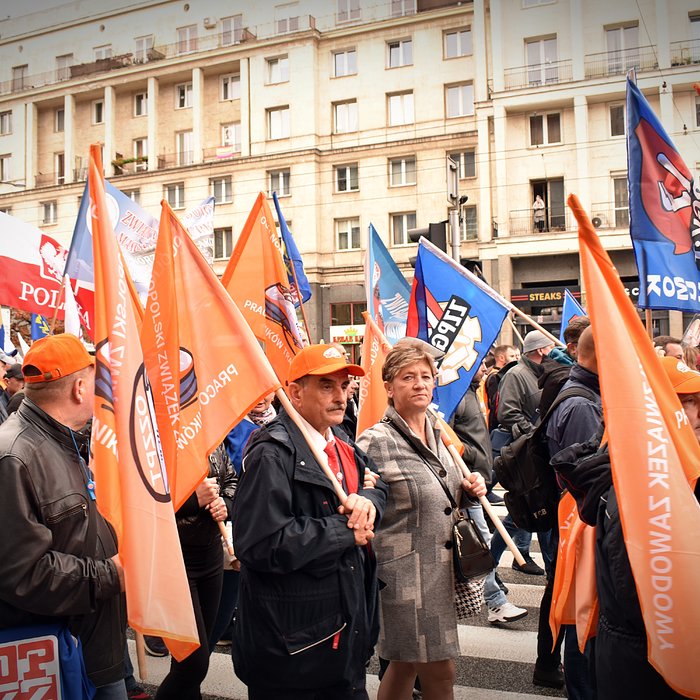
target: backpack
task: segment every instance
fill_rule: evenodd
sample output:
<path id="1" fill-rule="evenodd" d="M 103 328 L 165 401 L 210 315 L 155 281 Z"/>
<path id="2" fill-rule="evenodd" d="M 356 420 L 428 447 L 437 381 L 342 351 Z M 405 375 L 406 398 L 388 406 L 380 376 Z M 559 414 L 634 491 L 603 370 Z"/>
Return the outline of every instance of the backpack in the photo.
<path id="1" fill-rule="evenodd" d="M 494 463 L 494 472 L 502 486 L 506 489 L 505 498 L 506 507 L 517 527 L 530 532 L 540 532 L 549 530 L 557 526 L 560 491 L 554 470 L 550 467 L 550 457 L 545 428 L 549 418 L 556 407 L 566 399 L 578 396 L 594 401 L 596 396 L 593 392 L 582 387 L 571 387 L 561 392 L 554 401 L 538 426 L 528 434 L 521 435 L 503 448 Z"/>

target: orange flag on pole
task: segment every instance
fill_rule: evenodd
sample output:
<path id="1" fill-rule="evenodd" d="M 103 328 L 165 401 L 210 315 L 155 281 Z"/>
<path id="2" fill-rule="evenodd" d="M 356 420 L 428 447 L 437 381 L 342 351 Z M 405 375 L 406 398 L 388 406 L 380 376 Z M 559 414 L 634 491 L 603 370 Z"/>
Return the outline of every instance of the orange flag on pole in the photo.
<path id="1" fill-rule="evenodd" d="M 154 389 L 154 400 L 175 510 L 183 503 L 208 473 L 208 456 L 223 440 L 232 427 L 264 396 L 274 391 L 280 384 L 271 366 L 242 315 L 167 202 L 163 201 L 154 265 L 142 331 L 142 342 L 146 367 Z"/>
<path id="2" fill-rule="evenodd" d="M 171 648 L 176 659 L 182 660 L 200 645 L 181 551 L 153 407 L 153 396 L 145 371 L 139 337 L 137 314 L 128 286 L 128 274 L 111 226 L 106 202 L 100 148 L 92 145 L 90 152 L 89 176 L 95 283 L 95 316 L 96 380 L 92 446 L 98 508 L 116 530 L 125 578 L 129 625 L 141 633 L 165 637 L 178 643 Z"/>
<path id="3" fill-rule="evenodd" d="M 589 312 L 594 332 L 605 422 L 608 431 L 613 480 L 618 500 L 622 528 L 647 632 L 649 661 L 675 691 L 700 699 L 700 664 L 694 662 L 700 655 L 700 607 L 697 603 L 697 585 L 700 578 L 700 507 L 692 491 L 700 472 L 700 448 L 670 381 L 653 349 L 651 341 L 591 223 L 577 198 L 572 194 L 567 201 L 578 222 L 580 254 Z"/>
<path id="4" fill-rule="evenodd" d="M 237 305 L 256 337 L 265 344 L 265 353 L 280 380 L 286 380 L 291 359 L 303 346 L 297 323 L 295 307 L 281 250 L 281 245 L 270 209 L 264 194 L 260 192 L 253 206 L 222 277 L 221 282 Z"/>

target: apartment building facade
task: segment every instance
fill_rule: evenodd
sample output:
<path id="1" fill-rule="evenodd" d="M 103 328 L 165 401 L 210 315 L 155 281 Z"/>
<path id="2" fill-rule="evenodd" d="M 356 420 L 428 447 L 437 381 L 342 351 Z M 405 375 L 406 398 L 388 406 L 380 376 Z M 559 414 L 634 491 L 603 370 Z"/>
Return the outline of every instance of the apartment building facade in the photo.
<path id="1" fill-rule="evenodd" d="M 628 233 L 624 123 L 625 71 L 634 64 L 641 85 L 691 169 L 699 159 L 700 108 L 693 88 L 700 59 L 700 11 L 685 0 L 644 0 L 613 3 L 577 0 L 351 0 L 248 3 L 96 0 L 88 8 L 76 2 L 0 22 L 0 207 L 68 244 L 84 187 L 89 143 L 102 143 L 106 178 L 154 214 L 163 198 L 182 213 L 212 194 L 216 197 L 215 269 L 221 273 L 258 191 L 276 192 L 301 251 L 314 293 L 306 308 L 312 337 L 359 342 L 364 298 L 362 263 L 369 223 L 374 224 L 407 277 L 412 275 L 409 258 L 416 253 L 407 229 L 448 219 L 446 156 L 459 163 L 459 191 L 470 198 L 460 209 L 461 255 L 480 262 L 487 279 L 506 296 L 553 328 L 558 325 L 558 294 L 566 287 L 580 289 L 576 232 L 563 200 L 574 191 L 596 219 L 603 242 L 634 294 L 636 274 Z M 682 315 L 663 312 L 656 321 L 660 332 L 680 332 Z M 545 223 L 540 232 L 533 223 L 532 203 L 537 193 L 545 199 Z"/>

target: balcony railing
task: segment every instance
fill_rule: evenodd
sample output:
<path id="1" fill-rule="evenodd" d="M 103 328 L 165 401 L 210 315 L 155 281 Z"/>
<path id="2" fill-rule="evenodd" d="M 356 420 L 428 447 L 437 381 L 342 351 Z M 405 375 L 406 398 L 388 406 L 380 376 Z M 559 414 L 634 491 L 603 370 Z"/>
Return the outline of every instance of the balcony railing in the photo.
<path id="1" fill-rule="evenodd" d="M 625 205 L 620 205 L 616 206 L 614 202 L 592 204 L 590 214 L 592 223 L 596 229 L 625 229 L 629 228 L 629 208 Z"/>
<path id="2" fill-rule="evenodd" d="M 655 46 L 646 46 L 586 55 L 584 59 L 585 73 L 586 78 L 593 78 L 624 74 L 631 68 L 635 68 L 639 71 L 652 70 L 658 68 L 658 63 Z"/>
<path id="3" fill-rule="evenodd" d="M 509 69 L 504 71 L 504 90 L 512 90 L 527 87 L 544 86 L 572 81 L 572 60 L 567 60 L 558 61 Z"/>
<path id="4" fill-rule="evenodd" d="M 569 210 L 562 205 L 553 208 L 547 207 L 545 210 L 545 219 L 540 229 L 535 223 L 532 209 L 516 210 L 509 211 L 509 231 L 510 235 L 540 235 L 545 233 L 569 231 L 574 230 L 573 225 L 573 219 Z"/>
<path id="5" fill-rule="evenodd" d="M 213 161 L 226 160 L 238 157 L 241 155 L 241 148 L 240 143 L 236 145 L 228 146 L 222 146 L 203 149 L 203 157 L 205 161 Z"/>
<path id="6" fill-rule="evenodd" d="M 691 65 L 700 63 L 700 39 L 695 39 L 697 40 L 672 42 L 670 45 L 671 53 L 671 66 Z"/>

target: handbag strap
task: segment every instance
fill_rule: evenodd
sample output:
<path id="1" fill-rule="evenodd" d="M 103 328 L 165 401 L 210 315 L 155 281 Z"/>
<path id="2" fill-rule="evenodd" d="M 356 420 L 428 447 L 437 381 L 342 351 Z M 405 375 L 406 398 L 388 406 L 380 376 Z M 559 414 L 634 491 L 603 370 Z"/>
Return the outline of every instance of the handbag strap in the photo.
<path id="1" fill-rule="evenodd" d="M 443 480 L 422 454 L 421 454 L 414 448 L 414 450 L 431 472 L 436 478 L 443 489 L 454 511 L 460 513 L 458 505 L 446 484 Z M 384 419 L 386 423 L 390 425 L 397 434 L 401 436 L 410 447 L 414 447 L 406 435 L 399 429 L 392 419 Z"/>

